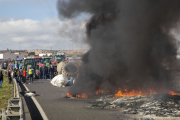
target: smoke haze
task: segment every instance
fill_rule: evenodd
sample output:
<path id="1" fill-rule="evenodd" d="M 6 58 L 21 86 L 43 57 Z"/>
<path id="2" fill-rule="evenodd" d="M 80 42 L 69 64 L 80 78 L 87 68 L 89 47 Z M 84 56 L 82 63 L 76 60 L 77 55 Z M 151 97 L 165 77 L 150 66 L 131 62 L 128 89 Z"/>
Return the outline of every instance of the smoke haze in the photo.
<path id="1" fill-rule="evenodd" d="M 169 31 L 176 26 L 180 18 L 180 0 L 58 0 L 57 7 L 60 15 L 69 18 L 77 17 L 82 12 L 93 14 L 86 26 L 87 40 L 90 46 L 90 50 L 83 57 L 83 65 L 80 69 L 79 77 L 74 85 L 70 89 L 70 94 L 77 94 L 93 92 L 99 89 L 108 90 L 113 93 L 119 88 L 131 90 L 140 88 L 146 90 L 150 87 L 154 87 L 154 89 L 170 89 L 172 79 L 166 66 L 170 64 L 175 58 L 177 49 L 176 48 L 175 40 Z"/>

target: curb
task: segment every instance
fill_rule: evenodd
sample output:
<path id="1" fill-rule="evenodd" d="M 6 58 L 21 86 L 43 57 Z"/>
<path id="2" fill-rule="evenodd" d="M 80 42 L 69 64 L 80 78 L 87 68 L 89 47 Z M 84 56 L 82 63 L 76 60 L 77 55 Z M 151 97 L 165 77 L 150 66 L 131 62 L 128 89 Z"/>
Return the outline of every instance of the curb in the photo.
<path id="1" fill-rule="evenodd" d="M 35 97 L 31 96 L 33 97 L 31 97 L 39 111 L 43 119 L 44 120 L 49 120 L 44 111 L 38 102 Z M 27 91 L 30 91 L 25 84 L 23 84 Z"/>

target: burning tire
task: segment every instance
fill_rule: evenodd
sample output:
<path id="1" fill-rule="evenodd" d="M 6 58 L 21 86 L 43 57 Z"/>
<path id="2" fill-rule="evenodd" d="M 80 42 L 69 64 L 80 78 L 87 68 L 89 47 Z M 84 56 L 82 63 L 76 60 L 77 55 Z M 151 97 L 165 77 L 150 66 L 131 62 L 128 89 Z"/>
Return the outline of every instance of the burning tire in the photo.
<path id="1" fill-rule="evenodd" d="M 75 77 L 77 74 L 79 70 L 79 68 L 76 64 L 70 63 L 67 64 L 66 63 L 62 69 L 62 74 L 68 78 L 69 80 L 70 78 L 71 77 Z"/>

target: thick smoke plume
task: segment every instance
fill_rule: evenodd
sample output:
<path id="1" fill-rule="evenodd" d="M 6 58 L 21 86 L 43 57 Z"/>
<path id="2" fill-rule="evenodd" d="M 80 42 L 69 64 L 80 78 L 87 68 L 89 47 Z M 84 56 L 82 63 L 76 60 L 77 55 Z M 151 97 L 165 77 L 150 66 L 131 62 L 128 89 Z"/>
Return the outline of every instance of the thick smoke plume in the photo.
<path id="1" fill-rule="evenodd" d="M 87 40 L 91 47 L 89 51 L 83 57 L 83 65 L 80 70 L 79 76 L 75 84 L 70 89 L 70 94 L 92 93 L 99 89 L 107 90 L 113 93 L 119 88 L 131 90 L 140 88 L 146 90 L 152 87 L 156 90 L 163 89 L 170 89 L 172 79 L 170 75 L 170 71 L 167 70 L 167 66 L 175 59 L 176 53 L 176 47 L 175 40 L 169 31 L 176 26 L 180 18 L 180 0 L 59 0 L 57 5 L 59 14 L 69 18 L 77 16 L 83 12 L 93 14 L 86 26 L 86 30 L 88 38 Z"/>

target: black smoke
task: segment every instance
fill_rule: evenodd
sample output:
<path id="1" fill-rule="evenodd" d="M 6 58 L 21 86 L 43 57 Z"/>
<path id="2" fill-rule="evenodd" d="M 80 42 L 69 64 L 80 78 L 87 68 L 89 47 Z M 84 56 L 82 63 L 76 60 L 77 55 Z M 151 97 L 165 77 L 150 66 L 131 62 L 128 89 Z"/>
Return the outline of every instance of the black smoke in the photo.
<path id="1" fill-rule="evenodd" d="M 57 6 L 60 15 L 69 18 L 75 17 L 82 13 L 90 13 L 92 16 L 86 26 L 86 30 L 88 38 L 87 39 L 91 49 L 83 56 L 83 65 L 80 69 L 80 72 L 75 84 L 70 89 L 70 94 L 80 94 L 85 92 L 92 93 L 100 88 L 101 89 L 115 92 L 119 88 L 131 90 L 132 89 L 141 89 L 146 90 L 152 87 L 157 90 L 162 89 L 171 89 L 172 78 L 168 69 L 167 71 L 167 67 L 175 58 L 177 49 L 176 48 L 175 40 L 169 31 L 176 26 L 180 18 L 180 0 L 58 0 Z"/>

